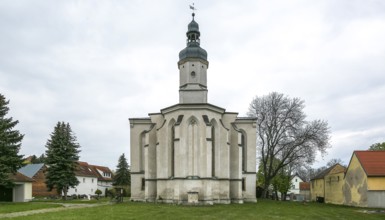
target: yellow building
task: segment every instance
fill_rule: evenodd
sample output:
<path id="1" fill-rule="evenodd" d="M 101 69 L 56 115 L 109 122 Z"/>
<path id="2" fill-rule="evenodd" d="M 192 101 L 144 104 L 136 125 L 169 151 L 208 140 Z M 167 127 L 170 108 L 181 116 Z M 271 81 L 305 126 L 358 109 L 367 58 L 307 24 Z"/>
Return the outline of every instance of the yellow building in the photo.
<path id="1" fill-rule="evenodd" d="M 335 164 L 316 175 L 311 181 L 310 188 L 311 200 L 316 201 L 337 204 L 343 204 L 344 199 L 343 198 L 343 193 L 342 188 L 344 184 L 344 173 L 346 168 L 339 164 Z"/>
<path id="2" fill-rule="evenodd" d="M 366 207 L 378 207 L 385 208 L 385 151 L 354 151 L 346 172 L 344 184 L 343 188 L 344 200 L 343 204 L 348 205 Z"/>

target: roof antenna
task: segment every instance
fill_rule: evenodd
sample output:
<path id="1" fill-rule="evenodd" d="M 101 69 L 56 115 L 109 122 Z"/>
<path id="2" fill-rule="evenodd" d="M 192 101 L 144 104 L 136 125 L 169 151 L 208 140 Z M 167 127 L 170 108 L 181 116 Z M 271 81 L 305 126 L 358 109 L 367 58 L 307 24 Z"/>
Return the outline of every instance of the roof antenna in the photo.
<path id="1" fill-rule="evenodd" d="M 189 5 L 190 9 L 193 11 L 192 16 L 194 21 L 195 11 L 197 10 L 194 5 L 194 3 L 191 4 L 193 5 Z"/>

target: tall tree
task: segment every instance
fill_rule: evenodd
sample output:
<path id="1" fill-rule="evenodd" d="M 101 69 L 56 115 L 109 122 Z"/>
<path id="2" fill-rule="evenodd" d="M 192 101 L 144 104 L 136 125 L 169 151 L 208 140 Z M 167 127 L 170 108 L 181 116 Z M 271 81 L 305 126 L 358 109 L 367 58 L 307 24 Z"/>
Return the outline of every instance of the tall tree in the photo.
<path id="1" fill-rule="evenodd" d="M 322 120 L 306 121 L 306 116 L 303 111 L 304 107 L 304 102 L 298 98 L 291 98 L 279 93 L 273 92 L 266 96 L 254 98 L 250 105 L 248 115 L 257 118 L 257 144 L 259 147 L 260 162 L 263 163 L 264 187 L 266 192 L 272 180 L 282 168 L 293 163 L 312 164 L 315 159 L 317 151 L 324 154 L 329 146 L 328 142 L 329 138 L 329 130 L 327 122 Z M 278 159 L 279 163 L 275 166 L 272 158 Z"/>
<path id="2" fill-rule="evenodd" d="M 383 143 L 376 143 L 370 146 L 369 149 L 369 150 L 373 151 L 378 150 L 385 150 L 385 142 L 381 142 Z"/>
<path id="3" fill-rule="evenodd" d="M 76 177 L 75 174 L 78 164 L 79 156 L 78 156 L 80 145 L 77 143 L 76 138 L 71 129 L 70 125 L 63 122 L 58 122 L 54 129 L 54 130 L 46 144 L 46 149 L 45 153 L 46 155 L 45 162 L 47 166 L 46 183 L 49 190 L 56 189 L 60 195 L 63 193 L 65 200 L 66 198 L 69 187 L 74 187 L 79 184 L 79 182 Z"/>
<path id="4" fill-rule="evenodd" d="M 0 185 L 10 187 L 13 185 L 12 181 L 9 179 L 10 175 L 15 174 L 20 167 L 22 167 L 22 155 L 19 155 L 19 151 L 21 146 L 21 142 L 24 136 L 17 130 L 15 130 L 15 126 L 19 123 L 11 117 L 7 118 L 7 114 L 9 110 L 7 106 L 9 103 L 4 96 L 0 93 Z"/>
<path id="5" fill-rule="evenodd" d="M 114 175 L 113 184 L 113 185 L 118 186 L 130 186 L 131 184 L 131 178 L 129 166 L 125 157 L 124 153 L 119 157 L 116 174 Z"/>

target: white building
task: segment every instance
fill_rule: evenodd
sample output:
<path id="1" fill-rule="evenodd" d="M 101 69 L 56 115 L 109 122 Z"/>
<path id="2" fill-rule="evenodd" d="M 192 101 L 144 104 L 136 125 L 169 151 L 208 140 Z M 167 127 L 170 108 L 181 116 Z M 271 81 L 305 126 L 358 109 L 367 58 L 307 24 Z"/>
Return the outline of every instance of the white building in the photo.
<path id="1" fill-rule="evenodd" d="M 90 166 L 94 171 L 97 175 L 97 189 L 101 190 L 102 193 L 101 196 L 105 196 L 106 191 L 114 187 L 112 186 L 113 180 L 113 174 L 111 170 L 107 167 L 94 165 L 90 165 Z"/>
<path id="2" fill-rule="evenodd" d="M 288 195 L 290 194 L 299 195 L 300 193 L 300 183 L 303 182 L 304 182 L 301 177 L 298 176 L 298 174 L 296 174 L 291 177 L 291 187 L 287 193 Z"/>
<path id="3" fill-rule="evenodd" d="M 67 193 L 67 195 L 74 195 L 72 194 L 81 195 L 86 195 L 88 196 L 95 195 L 95 192 L 98 187 L 98 177 L 97 175 L 89 165 L 88 163 L 84 162 L 78 162 L 79 166 L 75 173 L 77 179 L 78 179 L 79 183 L 77 186 L 72 188 L 70 187 Z"/>
<path id="4" fill-rule="evenodd" d="M 256 124 L 254 118 L 239 118 L 238 113 L 228 112 L 223 108 L 207 103 L 207 71 L 209 64 L 206 51 L 200 47 L 200 35 L 198 23 L 195 22 L 193 13 L 193 19 L 188 26 L 187 39 L 187 47 L 179 53 L 179 103 L 161 110 L 157 113 L 151 113 L 147 118 L 130 118 L 131 176 L 131 201 L 152 201 L 172 203 L 199 203 L 203 204 L 224 203 L 241 203 L 245 201 L 256 202 Z"/>

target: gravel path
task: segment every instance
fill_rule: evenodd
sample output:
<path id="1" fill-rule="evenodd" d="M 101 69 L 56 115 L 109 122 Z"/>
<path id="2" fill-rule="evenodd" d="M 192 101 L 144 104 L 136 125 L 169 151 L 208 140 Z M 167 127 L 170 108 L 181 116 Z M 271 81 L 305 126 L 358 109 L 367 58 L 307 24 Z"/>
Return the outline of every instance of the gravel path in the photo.
<path id="1" fill-rule="evenodd" d="M 95 207 L 105 205 L 107 205 L 111 203 L 106 203 L 88 204 L 62 203 L 60 204 L 64 207 L 50 208 L 40 209 L 27 211 L 19 212 L 8 213 L 4 214 L 0 214 L 0 218 L 11 218 L 15 217 L 26 216 L 30 215 L 43 213 L 54 212 L 72 209 L 86 208 L 91 207 Z"/>

